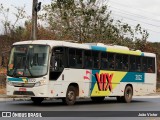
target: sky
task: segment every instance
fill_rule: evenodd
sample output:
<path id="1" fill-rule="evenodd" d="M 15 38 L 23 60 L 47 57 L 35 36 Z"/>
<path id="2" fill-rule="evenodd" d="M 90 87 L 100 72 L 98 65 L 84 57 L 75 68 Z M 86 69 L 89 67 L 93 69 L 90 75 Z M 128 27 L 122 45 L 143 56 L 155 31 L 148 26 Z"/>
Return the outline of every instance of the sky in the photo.
<path id="1" fill-rule="evenodd" d="M 138 24 L 140 24 L 144 30 L 145 28 L 149 33 L 150 34 L 148 40 L 148 41 L 155 42 L 160 42 L 160 7 L 159 9 L 160 4 L 160 0 L 108 0 L 109 9 L 111 10 L 114 18 L 117 19 L 122 20 L 122 22 L 127 23 L 133 27 L 134 27 Z"/>
<path id="2" fill-rule="evenodd" d="M 133 27 L 134 27 L 138 24 L 140 24 L 144 30 L 145 28 L 149 33 L 150 34 L 148 40 L 148 41 L 153 42 L 160 42 L 160 0 L 106 0 L 108 2 L 106 2 L 109 6 L 109 8 L 112 12 L 112 17 L 116 20 L 122 20 L 122 22 L 127 23 Z M 10 8 L 10 14 L 9 18 L 11 21 L 15 19 L 12 14 L 14 11 L 15 10 L 13 6 L 17 6 L 22 7 L 25 5 L 25 11 L 26 11 L 28 16 L 31 16 L 32 12 L 32 0 L 0 0 L 0 5 L 1 3 L 3 4 L 5 8 Z M 37 1 L 42 2 L 42 5 L 51 3 L 51 0 L 39 0 Z M 19 24 L 23 24 L 24 20 L 19 23 Z M 2 19 L 0 15 L 0 20 Z M 1 25 L 0 25 L 1 28 L 3 26 Z"/>

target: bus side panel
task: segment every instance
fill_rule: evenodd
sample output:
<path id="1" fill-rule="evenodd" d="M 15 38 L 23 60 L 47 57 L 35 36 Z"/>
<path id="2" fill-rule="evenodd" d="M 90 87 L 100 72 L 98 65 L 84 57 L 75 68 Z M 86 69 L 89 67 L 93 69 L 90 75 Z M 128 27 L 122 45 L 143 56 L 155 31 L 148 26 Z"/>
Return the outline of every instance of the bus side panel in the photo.
<path id="1" fill-rule="evenodd" d="M 70 85 L 72 84 L 73 85 L 77 84 L 78 85 L 79 93 L 79 97 L 88 97 L 90 93 L 90 87 L 91 83 L 90 78 L 91 80 L 91 74 L 88 74 L 92 72 L 89 70 L 79 69 L 65 68 L 64 70 L 58 79 L 52 82 L 51 80 L 50 83 L 51 83 L 49 89 L 50 87 L 50 91 L 54 91 L 54 94 L 51 95 L 54 97 L 65 97 L 66 95 L 67 90 L 69 86 Z"/>
<path id="2" fill-rule="evenodd" d="M 156 86 L 157 78 L 157 74 L 155 73 L 146 73 L 145 76 L 146 80 L 145 78 L 145 84 L 147 84 L 147 93 L 155 93 L 156 91 Z"/>
<path id="3" fill-rule="evenodd" d="M 50 87 L 52 89 L 48 90 L 52 93 L 54 91 L 53 97 L 65 97 L 66 95 L 67 89 L 70 84 L 74 83 L 78 84 L 79 88 L 79 97 L 101 96 L 123 96 L 126 85 L 130 84 L 133 88 L 133 95 L 143 95 L 151 93 L 154 93 L 156 90 L 156 74 L 151 73 L 147 73 L 125 72 L 115 71 L 95 70 L 79 69 L 65 68 L 63 72 L 58 79 L 58 80 L 51 82 Z"/>
<path id="4" fill-rule="evenodd" d="M 93 70 L 92 73 L 92 83 L 91 87 L 92 93 L 91 91 L 91 96 L 118 96 L 122 94 L 122 92 L 120 90 L 120 81 L 126 76 L 127 72 L 114 71 L 98 70 Z"/>

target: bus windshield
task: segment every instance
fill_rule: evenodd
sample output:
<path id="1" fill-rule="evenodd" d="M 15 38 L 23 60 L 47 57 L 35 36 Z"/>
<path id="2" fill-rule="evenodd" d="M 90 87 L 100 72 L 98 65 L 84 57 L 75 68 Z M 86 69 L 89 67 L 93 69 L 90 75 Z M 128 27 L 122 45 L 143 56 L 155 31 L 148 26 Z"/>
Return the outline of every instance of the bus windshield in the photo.
<path id="1" fill-rule="evenodd" d="M 48 65 L 49 51 L 49 46 L 45 45 L 17 45 L 12 48 L 10 57 L 8 66 L 8 70 L 7 72 L 8 76 L 15 77 L 35 77 L 42 76 L 46 74 L 47 74 Z"/>

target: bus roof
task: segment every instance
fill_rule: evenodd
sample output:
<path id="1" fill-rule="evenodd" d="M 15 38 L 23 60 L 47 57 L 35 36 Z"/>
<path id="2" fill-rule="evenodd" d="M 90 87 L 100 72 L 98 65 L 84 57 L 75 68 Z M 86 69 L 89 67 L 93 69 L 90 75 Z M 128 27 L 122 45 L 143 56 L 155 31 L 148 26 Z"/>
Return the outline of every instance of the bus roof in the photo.
<path id="1" fill-rule="evenodd" d="M 14 43 L 13 45 L 31 44 L 35 44 L 48 45 L 52 48 L 52 47 L 57 46 L 62 46 L 75 48 L 84 49 L 89 49 L 101 51 L 116 52 L 114 53 L 130 54 L 144 56 L 156 57 L 154 56 L 157 56 L 153 53 L 143 52 L 139 50 L 130 50 L 128 47 L 116 45 L 106 45 L 102 43 L 81 43 L 83 44 L 70 42 L 65 41 L 55 40 L 30 40 L 28 41 L 22 41 Z"/>

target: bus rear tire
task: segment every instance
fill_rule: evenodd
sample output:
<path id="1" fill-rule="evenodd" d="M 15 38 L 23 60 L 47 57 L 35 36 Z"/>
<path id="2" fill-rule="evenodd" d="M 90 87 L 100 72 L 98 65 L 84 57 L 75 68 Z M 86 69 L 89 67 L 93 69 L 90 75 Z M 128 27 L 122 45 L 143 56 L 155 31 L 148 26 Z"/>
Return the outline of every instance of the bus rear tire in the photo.
<path id="1" fill-rule="evenodd" d="M 133 94 L 133 90 L 131 86 L 127 85 L 124 91 L 124 96 L 122 98 L 123 102 L 128 103 L 130 103 L 132 99 Z"/>
<path id="2" fill-rule="evenodd" d="M 92 101 L 95 102 L 102 102 L 103 101 L 105 97 L 103 96 L 101 97 L 91 97 Z"/>
<path id="3" fill-rule="evenodd" d="M 41 104 L 41 102 L 45 99 L 41 97 L 31 97 L 31 101 L 32 100 L 34 104 Z"/>
<path id="4" fill-rule="evenodd" d="M 66 96 L 65 98 L 62 98 L 63 103 L 69 105 L 74 105 L 76 101 L 76 88 L 73 86 L 69 86 L 67 91 Z"/>

